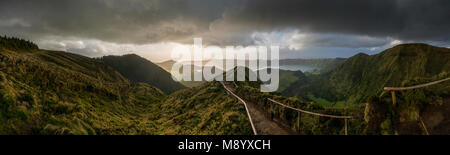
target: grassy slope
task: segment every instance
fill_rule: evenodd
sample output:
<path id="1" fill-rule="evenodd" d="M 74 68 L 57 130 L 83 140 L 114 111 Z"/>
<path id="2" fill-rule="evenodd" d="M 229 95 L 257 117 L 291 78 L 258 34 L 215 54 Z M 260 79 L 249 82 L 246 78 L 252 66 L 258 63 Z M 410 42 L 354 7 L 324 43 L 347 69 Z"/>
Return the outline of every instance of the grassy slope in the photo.
<path id="1" fill-rule="evenodd" d="M 0 105 L 1 109 L 0 116 L 0 134 L 148 134 L 152 133 L 152 121 L 144 120 L 138 120 L 139 114 L 147 109 L 151 109 L 152 103 L 158 102 L 166 96 L 156 88 L 143 84 L 131 84 L 118 73 L 99 61 L 78 55 L 63 52 L 36 50 L 11 51 L 5 48 L 0 48 Z"/>
<path id="2" fill-rule="evenodd" d="M 425 134 L 422 126 L 419 121 L 419 117 L 423 120 L 430 134 L 449 134 L 450 122 L 450 82 L 446 81 L 435 85 L 417 89 L 401 91 L 396 91 L 396 106 L 392 106 L 392 101 L 391 94 L 387 92 L 383 93 L 379 96 L 375 96 L 370 99 L 365 111 L 365 118 L 368 123 L 367 130 L 369 134 L 392 134 L 396 132 L 400 134 Z M 430 82 L 450 77 L 450 73 L 442 73 L 430 78 L 419 78 L 405 82 L 405 83 L 400 86 L 411 86 Z"/>
<path id="3" fill-rule="evenodd" d="M 196 88 L 179 91 L 170 96 L 166 96 L 158 89 L 143 83 L 131 83 L 119 73 L 106 65 L 101 61 L 70 53 L 55 51 L 48 51 L 33 49 L 12 49 L 1 46 L 0 51 L 0 134 L 250 134 L 251 130 L 242 105 L 238 103 L 230 96 L 226 95 L 218 85 L 213 83 L 204 85 Z"/>
<path id="4" fill-rule="evenodd" d="M 260 92 L 258 82 L 234 82 L 238 85 L 237 94 L 242 97 L 247 101 L 254 103 L 259 107 L 265 111 L 266 115 L 294 129 L 297 129 L 297 112 L 280 106 L 267 100 L 269 98 L 270 98 L 293 107 L 320 113 L 338 115 L 344 115 L 363 116 L 363 107 L 361 106 L 350 108 L 333 107 L 333 108 L 323 106 L 317 103 L 311 102 L 306 102 L 297 98 L 290 98 L 283 96 L 278 93 L 264 93 Z M 307 135 L 327 135 L 344 134 L 344 120 L 340 119 L 336 119 L 313 116 L 306 114 L 302 114 L 302 124 L 300 128 L 300 133 Z M 350 124 L 349 134 L 364 134 L 365 124 L 364 120 L 360 118 L 349 120 Z"/>
<path id="5" fill-rule="evenodd" d="M 352 108 L 334 107 L 325 107 L 313 102 L 306 102 L 298 98 L 292 97 L 286 97 L 277 92 L 261 92 L 260 89 L 261 81 L 249 81 L 249 77 L 247 73 L 244 81 L 233 81 L 236 85 L 234 89 L 236 90 L 236 94 L 248 102 L 253 103 L 263 111 L 265 112 L 266 116 L 271 118 L 275 121 L 283 124 L 293 129 L 298 128 L 296 127 L 298 112 L 278 105 L 269 101 L 268 98 L 270 98 L 293 107 L 303 109 L 309 111 L 320 113 L 336 115 L 343 115 L 362 116 L 355 119 L 350 119 L 349 134 L 364 134 L 364 130 L 366 124 L 362 118 L 364 110 L 363 105 L 351 107 Z M 300 128 L 300 133 L 307 135 L 327 135 L 344 134 L 344 120 L 340 119 L 327 118 L 314 116 L 307 114 L 302 114 L 302 124 Z M 244 68 L 245 72 L 249 72 L 249 68 Z M 234 73 L 236 79 L 236 67 Z"/>
<path id="6" fill-rule="evenodd" d="M 294 84 L 284 92 L 287 95 L 296 96 L 294 95 L 304 96 L 311 94 L 319 98 L 324 98 L 330 101 L 340 101 L 345 100 L 349 103 L 354 104 L 367 101 L 370 96 L 376 95 L 381 93 L 384 86 L 397 86 L 409 80 L 421 77 L 431 77 L 441 73 L 450 71 L 450 49 L 436 47 L 424 44 L 406 44 L 399 45 L 375 55 L 371 56 L 364 54 L 358 54 L 348 59 L 341 65 L 332 71 L 328 73 L 316 76 L 310 76 L 310 85 L 300 85 Z"/>
<path id="7" fill-rule="evenodd" d="M 278 88 L 277 92 L 281 92 L 285 90 L 287 88 L 292 84 L 298 81 L 298 80 L 302 80 L 305 79 L 305 75 L 300 71 L 293 71 L 279 70 L 279 79 L 280 77 L 279 90 Z"/>
<path id="8" fill-rule="evenodd" d="M 247 118 L 244 106 L 231 96 L 226 94 L 219 82 L 212 82 L 211 83 L 207 83 L 195 88 L 187 89 L 176 92 L 170 96 L 160 108 L 165 113 L 162 113 L 158 122 L 162 123 L 160 131 L 161 134 L 202 134 L 200 135 L 209 134 L 233 134 L 231 135 L 240 134 L 252 134 L 250 124 Z"/>
<path id="9" fill-rule="evenodd" d="M 435 76 L 443 72 L 450 72 L 450 49 L 446 48 L 441 48 L 423 44 L 405 44 L 394 47 L 374 56 L 361 56 L 361 59 L 350 59 L 335 72 L 330 76 L 331 83 L 340 93 L 348 92 L 353 95 L 342 94 L 349 98 L 350 102 L 362 102 L 372 95 L 380 94 L 384 86 L 397 86 L 403 83 L 416 78 L 427 78 Z"/>

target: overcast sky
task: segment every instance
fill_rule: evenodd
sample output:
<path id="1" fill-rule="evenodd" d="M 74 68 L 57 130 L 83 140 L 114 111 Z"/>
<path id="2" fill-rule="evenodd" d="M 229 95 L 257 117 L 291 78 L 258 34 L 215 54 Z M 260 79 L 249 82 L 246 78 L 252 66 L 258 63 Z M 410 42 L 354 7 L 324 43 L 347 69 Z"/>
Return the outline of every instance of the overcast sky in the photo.
<path id="1" fill-rule="evenodd" d="M 217 46 L 223 47 L 229 45 L 237 46 L 258 45 L 270 45 L 277 44 L 281 46 L 280 58 L 303 58 L 348 57 L 360 52 L 372 54 L 401 43 L 416 42 L 428 43 L 439 46 L 450 47 L 450 0 L 291 0 L 132 0 L 0 0 L 0 34 L 25 38 L 36 42 L 41 48 L 67 51 L 93 57 L 105 55 L 119 55 L 127 53 L 136 53 L 149 59 L 158 62 L 169 59 L 171 49 L 176 46 L 188 46 L 193 43 L 193 37 L 202 37 L 204 45 Z"/>

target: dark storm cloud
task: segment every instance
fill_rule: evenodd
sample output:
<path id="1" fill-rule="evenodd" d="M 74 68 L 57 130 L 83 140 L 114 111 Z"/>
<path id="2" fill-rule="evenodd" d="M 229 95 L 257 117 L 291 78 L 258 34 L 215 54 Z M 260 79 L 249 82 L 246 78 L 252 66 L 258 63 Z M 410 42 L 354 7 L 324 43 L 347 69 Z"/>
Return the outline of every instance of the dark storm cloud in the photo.
<path id="1" fill-rule="evenodd" d="M 204 37 L 205 42 L 215 44 L 252 43 L 251 36 L 253 32 L 269 32 L 287 29 L 297 29 L 308 33 L 329 34 L 357 36 L 366 36 L 382 38 L 390 37 L 403 40 L 415 40 L 420 41 L 429 40 L 446 41 L 450 40 L 450 1 L 446 0 L 289 0 L 256 0 L 240 1 L 220 0 L 216 1 L 208 0 L 0 0 L 0 33 L 35 39 L 52 36 L 86 38 L 118 43 L 129 43 L 140 44 L 166 41 L 185 42 L 192 43 L 192 37 Z M 336 45 L 342 37 L 328 37 L 324 39 L 316 39 L 318 45 Z M 344 44 L 341 46 L 358 46 Z M 370 42 L 367 46 L 373 46 Z"/>
<path id="2" fill-rule="evenodd" d="M 226 7 L 233 3 L 233 1 L 216 1 L 218 2 L 196 0 L 192 1 L 178 0 L 73 0 L 2 0 L 0 3 L 0 26 L 2 26 L 1 33 L 20 36 L 22 35 L 34 38 L 51 35 L 89 38 L 121 43 L 147 43 L 163 41 L 175 41 L 181 37 L 190 36 L 208 30 L 209 24 L 212 20 L 219 18 Z"/>
<path id="3" fill-rule="evenodd" d="M 300 29 L 304 31 L 323 33 L 332 33 L 349 34 L 366 35 L 378 37 L 384 37 L 388 36 L 406 40 L 450 40 L 450 1 L 446 0 L 290 0 L 282 1 L 263 0 L 247 1 L 242 9 L 225 13 L 223 21 L 218 23 L 216 27 L 221 28 L 236 25 L 242 28 L 266 30 L 267 31 L 288 27 Z"/>

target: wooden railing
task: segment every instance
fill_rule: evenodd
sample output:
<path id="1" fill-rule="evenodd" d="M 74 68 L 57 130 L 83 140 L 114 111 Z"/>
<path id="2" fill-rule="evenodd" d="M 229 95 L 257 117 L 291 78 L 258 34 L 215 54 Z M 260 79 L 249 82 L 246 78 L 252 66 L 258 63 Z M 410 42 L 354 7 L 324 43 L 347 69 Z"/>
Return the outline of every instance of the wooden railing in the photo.
<path id="1" fill-rule="evenodd" d="M 221 81 L 221 83 L 228 93 L 229 93 L 239 100 L 241 102 L 244 104 L 248 118 L 250 122 L 254 135 L 257 135 L 257 133 L 256 129 L 252 120 L 252 118 L 249 112 L 247 104 L 244 100 L 235 94 L 225 85 L 223 81 Z"/>
<path id="2" fill-rule="evenodd" d="M 449 81 L 450 79 L 450 78 L 445 78 L 440 80 L 418 85 L 405 87 L 384 87 L 384 90 L 387 91 L 391 91 L 392 101 L 393 106 L 395 107 L 396 105 L 396 100 L 395 91 L 397 91 L 408 90 L 421 88 L 433 85 L 446 81 Z M 421 125 L 422 125 L 424 131 L 428 136 L 429 134 L 428 130 L 425 124 L 419 114 L 419 120 Z"/>
<path id="3" fill-rule="evenodd" d="M 442 82 L 450 80 L 450 78 L 445 78 L 447 79 L 444 79 L 436 81 L 423 84 L 413 86 L 405 87 L 384 87 L 384 90 L 387 91 L 391 91 L 391 93 L 393 104 L 395 107 L 396 103 L 395 91 L 407 90 L 421 88 L 428 86 L 434 85 Z"/>
<path id="4" fill-rule="evenodd" d="M 283 107 L 297 111 L 298 113 L 297 123 L 298 127 L 300 127 L 301 119 L 301 114 L 303 113 L 321 117 L 335 118 L 340 119 L 344 119 L 345 121 L 345 135 L 348 135 L 348 119 L 355 118 L 354 116 L 341 116 L 325 114 L 318 113 L 312 112 L 297 108 L 292 107 L 281 103 L 270 98 L 268 98 L 268 100 L 279 105 L 283 106 Z M 230 90 L 225 84 L 222 80 L 221 83 L 227 92 L 236 98 L 241 102 L 244 104 L 248 118 L 250 122 L 254 135 L 257 135 L 257 131 L 253 122 L 253 120 L 250 113 L 248 109 L 247 102 L 246 102 L 241 98 Z"/>
<path id="5" fill-rule="evenodd" d="M 321 117 L 335 118 L 340 119 L 344 119 L 345 123 L 345 128 L 344 126 L 345 134 L 346 135 L 348 135 L 348 119 L 351 119 L 356 117 L 354 116 L 341 116 L 325 114 L 312 112 L 297 108 L 292 107 L 281 103 L 270 98 L 268 98 L 268 100 L 279 105 L 284 107 L 298 112 L 297 125 L 299 129 L 301 122 L 301 114 L 303 113 Z M 393 104 L 395 107 L 396 103 L 395 91 L 407 90 L 421 88 L 428 86 L 437 84 L 446 81 L 450 80 L 450 78 L 445 78 L 447 79 L 444 79 L 428 83 L 414 86 L 404 87 L 384 87 L 385 92 L 386 91 L 391 91 L 392 98 Z M 229 93 L 238 99 L 238 100 L 244 104 L 252 129 L 254 134 L 257 135 L 257 132 L 248 109 L 247 104 L 244 100 L 235 94 L 222 82 L 221 83 L 224 87 L 228 93 Z M 427 127 L 419 115 L 419 120 L 426 134 L 428 135 L 429 133 Z"/>
<path id="6" fill-rule="evenodd" d="M 268 100 L 279 105 L 289 109 L 291 109 L 298 112 L 297 125 L 299 130 L 301 122 L 301 114 L 303 113 L 312 115 L 321 117 L 336 118 L 340 119 L 344 119 L 345 123 L 344 132 L 345 130 L 345 135 L 348 135 L 348 119 L 355 118 L 354 116 L 341 116 L 325 114 L 318 113 L 312 112 L 297 108 L 292 107 L 281 103 L 272 99 L 268 98 Z"/>
<path id="7" fill-rule="evenodd" d="M 415 89 L 424 87 L 433 85 L 446 81 L 450 80 L 450 78 L 446 78 L 441 80 L 436 81 L 423 84 L 413 86 L 405 87 L 384 87 L 384 90 L 391 91 L 407 90 L 411 89 Z"/>

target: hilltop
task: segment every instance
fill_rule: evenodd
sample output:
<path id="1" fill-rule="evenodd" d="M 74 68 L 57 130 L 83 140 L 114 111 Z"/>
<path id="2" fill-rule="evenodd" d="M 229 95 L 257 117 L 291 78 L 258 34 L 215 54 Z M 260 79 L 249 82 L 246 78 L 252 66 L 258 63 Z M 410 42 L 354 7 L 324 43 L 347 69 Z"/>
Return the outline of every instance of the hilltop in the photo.
<path id="1" fill-rule="evenodd" d="M 38 50 L 38 46 L 32 42 L 31 42 L 27 40 L 22 39 L 13 37 L 1 36 L 0 37 L 0 47 L 7 49 L 14 50 Z"/>
<path id="2" fill-rule="evenodd" d="M 227 93 L 219 82 L 206 82 L 195 87 L 178 90 L 168 89 L 170 95 L 163 94 L 162 88 L 173 88 L 172 81 L 146 81 L 153 74 L 172 80 L 168 73 L 154 64 L 136 55 L 108 56 L 98 59 L 94 59 L 71 53 L 37 49 L 33 43 L 25 40 L 3 38 L 0 51 L 0 134 L 139 134 L 252 134 L 244 106 L 233 97 Z M 417 90 L 398 92 L 398 107 L 393 107 L 388 93 L 382 91 L 383 86 L 409 86 L 429 82 L 448 77 L 450 72 L 450 49 L 436 47 L 424 44 L 406 44 L 393 47 L 376 55 L 358 54 L 346 60 L 332 70 L 315 74 L 280 70 L 280 92 L 264 93 L 260 92 L 261 81 L 236 81 L 227 83 L 234 88 L 235 93 L 261 110 L 266 117 L 291 129 L 297 129 L 296 122 L 297 112 L 284 109 L 268 101 L 271 98 L 288 105 L 310 111 L 328 114 L 358 116 L 358 118 L 350 120 L 349 134 L 424 134 L 418 121 L 422 118 L 431 134 L 446 134 L 449 126 L 448 105 L 450 96 L 449 82 Z M 306 116 L 302 116 L 302 125 L 299 130 L 304 134 L 343 134 L 343 120 Z M 349 106 L 344 106 L 339 103 L 329 104 L 330 101 L 345 101 Z M 290 94 L 301 98 L 286 97 L 281 94 Z M 243 68 L 247 73 L 251 73 L 248 68 Z"/>
<path id="3" fill-rule="evenodd" d="M 390 92 L 384 92 L 380 95 L 370 97 L 367 104 L 365 112 L 365 119 L 368 123 L 367 128 L 367 134 L 405 134 L 409 135 L 414 134 L 441 134 L 445 135 L 449 133 L 450 123 L 450 80 L 437 84 L 421 88 L 401 91 L 396 91 L 396 103 L 394 106 L 392 102 L 392 97 Z M 412 86 L 445 79 L 450 77 L 449 73 L 444 72 L 430 78 L 415 78 L 414 80 L 410 80 L 396 87 L 403 87 Z"/>
<path id="4" fill-rule="evenodd" d="M 421 78 L 432 77 L 443 72 L 450 72 L 450 49 L 446 48 L 437 47 L 425 44 L 401 44 L 375 55 L 359 54 L 347 59 L 344 63 L 327 73 L 315 76 L 309 76 L 309 84 L 293 84 L 283 92 L 285 95 L 306 97 L 311 94 L 317 97 L 323 98 L 332 101 L 345 101 L 352 104 L 364 102 L 371 96 L 381 93 L 384 86 L 397 86 L 403 83 L 416 78 Z"/>
<path id="5" fill-rule="evenodd" d="M 131 83 L 123 76 L 108 66 L 97 60 L 74 54 L 63 52 L 31 49 L 21 53 L 2 46 L 0 50 L 0 125 L 0 134 L 149 134 L 154 132 L 148 126 L 152 120 L 135 120 L 141 112 L 151 108 L 153 103 L 159 102 L 166 97 L 159 89 L 142 83 L 136 84 Z"/>
<path id="6" fill-rule="evenodd" d="M 105 56 L 99 59 L 116 70 L 124 76 L 134 82 L 143 82 L 156 87 L 160 89 L 167 94 L 169 94 L 181 89 L 185 88 L 184 86 L 177 82 L 173 80 L 171 74 L 166 71 L 162 68 L 146 59 L 139 56 L 135 54 L 127 54 L 129 55 L 117 56 Z"/>
<path id="7" fill-rule="evenodd" d="M 61 51 L 51 51 L 23 47 L 19 50 L 5 46 L 0 46 L 0 134 L 55 134 L 62 135 L 71 134 L 82 135 L 86 134 L 117 135 L 150 134 L 250 134 L 251 130 L 243 106 L 231 97 L 227 95 L 217 83 L 209 83 L 193 89 L 181 90 L 169 96 L 165 95 L 160 89 L 146 83 L 132 82 L 117 71 L 100 60 Z M 13 42 L 4 42 L 8 44 Z"/>

